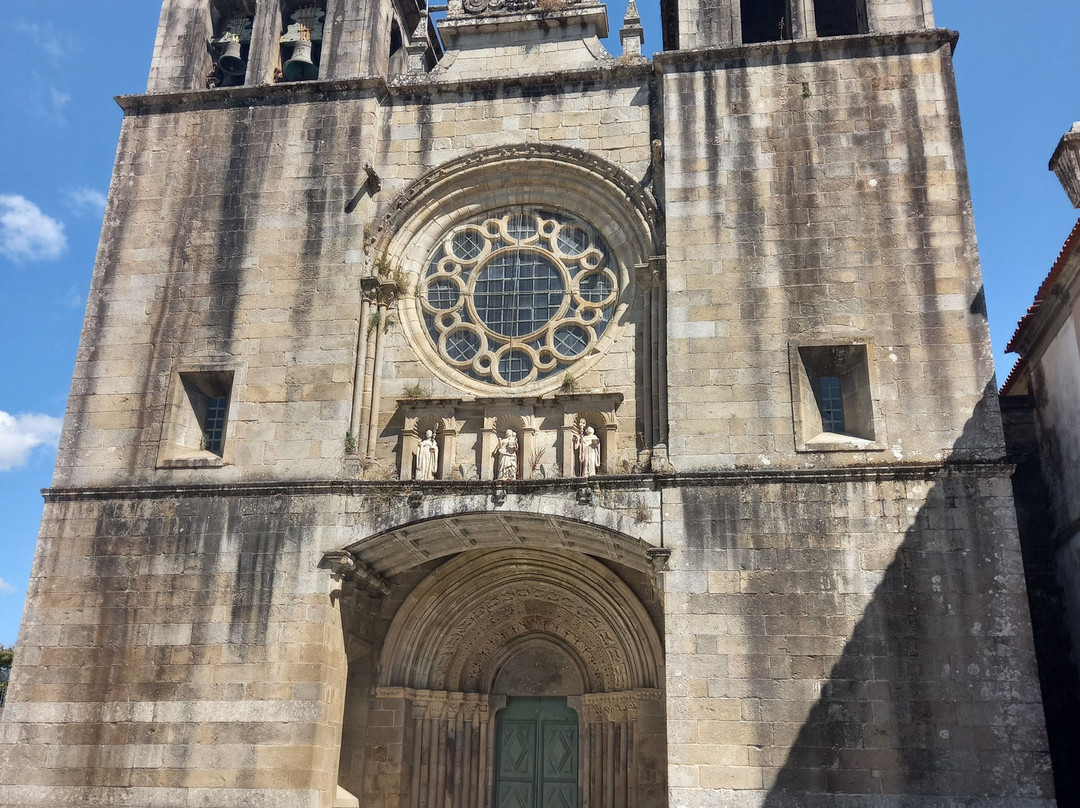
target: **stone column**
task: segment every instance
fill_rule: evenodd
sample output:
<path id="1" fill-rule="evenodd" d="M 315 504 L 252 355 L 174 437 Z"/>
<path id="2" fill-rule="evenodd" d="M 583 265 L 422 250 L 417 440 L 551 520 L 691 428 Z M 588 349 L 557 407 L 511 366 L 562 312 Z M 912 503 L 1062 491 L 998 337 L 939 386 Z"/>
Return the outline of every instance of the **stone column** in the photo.
<path id="1" fill-rule="evenodd" d="M 366 435 L 364 416 L 366 381 L 366 370 L 369 336 L 368 327 L 374 278 L 368 278 L 362 281 L 361 301 L 356 353 L 356 364 L 354 375 L 353 399 L 349 431 L 355 441 L 358 452 L 363 451 L 362 434 Z"/>
<path id="2" fill-rule="evenodd" d="M 536 430 L 535 418 L 529 417 L 524 419 L 521 435 L 519 441 L 519 478 L 528 479 L 533 476 L 532 464 L 536 451 Z"/>
<path id="3" fill-rule="evenodd" d="M 495 461 L 494 456 L 495 449 L 498 444 L 498 436 L 496 430 L 496 417 L 484 415 L 483 426 L 480 443 L 480 457 L 478 463 L 479 477 L 483 480 L 494 480 Z"/>
<path id="4" fill-rule="evenodd" d="M 445 417 L 442 422 L 440 431 L 441 439 L 438 474 L 440 479 L 450 479 L 456 462 L 457 452 L 457 443 L 464 421 L 451 417 Z"/>
<path id="5" fill-rule="evenodd" d="M 574 447 L 574 437 L 577 431 L 577 414 L 573 412 L 563 412 L 563 419 L 560 429 L 560 451 L 561 455 L 559 459 L 563 477 L 576 477 L 576 453 Z"/>
<path id="6" fill-rule="evenodd" d="M 257 3 L 252 28 L 252 35 L 249 47 L 249 62 L 245 82 L 249 85 L 269 84 L 273 81 L 274 71 L 280 64 L 280 41 L 282 22 L 280 3 L 275 0 L 261 0 Z"/>
<path id="7" fill-rule="evenodd" d="M 399 469 L 399 479 L 404 480 L 413 480 L 415 475 L 414 464 L 414 457 L 419 444 L 418 429 L 417 430 L 418 417 L 407 417 L 402 430 L 401 447 L 401 453 Z"/>
<path id="8" fill-rule="evenodd" d="M 789 5 L 791 39 L 812 39 L 817 36 L 814 9 L 814 0 L 790 0 Z"/>

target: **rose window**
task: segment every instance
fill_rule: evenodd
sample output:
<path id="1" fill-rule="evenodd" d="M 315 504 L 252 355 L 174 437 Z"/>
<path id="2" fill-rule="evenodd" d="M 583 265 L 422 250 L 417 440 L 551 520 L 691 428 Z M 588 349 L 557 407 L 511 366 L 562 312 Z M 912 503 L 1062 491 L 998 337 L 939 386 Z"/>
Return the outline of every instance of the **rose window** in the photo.
<path id="1" fill-rule="evenodd" d="M 566 215 L 526 208 L 489 213 L 456 225 L 441 236 L 419 285 L 419 303 L 429 337 L 447 364 L 476 380 L 497 385 L 518 385 L 548 378 L 563 371 L 590 352 L 610 322 L 620 291 L 607 244 L 595 229 Z"/>

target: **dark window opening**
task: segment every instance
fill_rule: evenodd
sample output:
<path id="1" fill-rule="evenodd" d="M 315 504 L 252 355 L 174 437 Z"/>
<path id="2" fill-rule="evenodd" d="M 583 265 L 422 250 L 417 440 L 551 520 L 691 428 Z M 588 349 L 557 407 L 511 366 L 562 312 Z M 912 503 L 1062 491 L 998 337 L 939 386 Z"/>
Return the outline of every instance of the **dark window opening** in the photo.
<path id="1" fill-rule="evenodd" d="M 406 72 L 407 64 L 407 58 L 401 28 L 395 19 L 392 23 L 390 35 L 388 70 L 389 75 L 398 75 Z"/>
<path id="2" fill-rule="evenodd" d="M 815 20 L 817 35 L 822 37 L 853 35 L 867 32 L 865 6 L 863 0 L 815 0 Z"/>
<path id="3" fill-rule="evenodd" d="M 742 41 L 745 44 L 785 40 L 790 38 L 790 18 L 786 0 L 741 0 L 741 19 Z"/>

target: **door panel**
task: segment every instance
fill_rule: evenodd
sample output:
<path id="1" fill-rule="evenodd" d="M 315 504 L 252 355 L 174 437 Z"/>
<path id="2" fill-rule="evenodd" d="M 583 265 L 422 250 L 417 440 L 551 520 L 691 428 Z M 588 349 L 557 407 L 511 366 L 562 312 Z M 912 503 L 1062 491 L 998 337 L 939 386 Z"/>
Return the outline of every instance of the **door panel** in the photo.
<path id="1" fill-rule="evenodd" d="M 577 715 L 566 704 L 564 698 L 511 698 L 498 720 L 496 808 L 578 808 L 578 734 Z"/>

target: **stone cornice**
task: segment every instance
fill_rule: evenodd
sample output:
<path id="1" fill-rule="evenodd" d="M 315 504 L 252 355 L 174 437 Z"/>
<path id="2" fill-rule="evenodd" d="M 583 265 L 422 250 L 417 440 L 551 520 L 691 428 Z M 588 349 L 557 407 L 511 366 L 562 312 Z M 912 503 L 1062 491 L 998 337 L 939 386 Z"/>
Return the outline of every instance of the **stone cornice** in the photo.
<path id="1" fill-rule="evenodd" d="M 739 469 L 665 474 L 607 475 L 591 478 L 586 483 L 608 490 L 642 490 L 687 487 L 781 484 L 825 484 L 911 480 L 931 480 L 943 477 L 983 478 L 1009 478 L 1015 466 L 1003 461 L 952 461 L 946 463 L 869 465 L 824 469 Z M 309 496 L 350 496 L 402 494 L 418 491 L 432 495 L 489 493 L 495 482 L 490 480 L 451 481 L 349 480 L 311 480 L 195 485 L 164 485 L 89 487 L 58 487 L 41 489 L 46 502 L 96 501 L 208 497 Z M 576 478 L 499 481 L 509 493 L 537 494 L 563 491 L 573 495 L 586 481 Z"/>
<path id="2" fill-rule="evenodd" d="M 948 44 L 954 50 L 959 37 L 958 32 L 947 29 L 928 29 L 890 33 L 876 33 L 837 37 L 778 41 L 745 45 L 664 51 L 656 54 L 653 58 L 657 73 L 686 72 L 705 67 L 712 69 L 744 66 L 748 59 L 774 58 L 779 62 L 818 61 L 841 57 L 874 53 L 889 48 L 924 45 L 939 47 Z"/>
<path id="3" fill-rule="evenodd" d="M 699 68 L 738 67 L 749 58 L 773 57 L 786 61 L 823 59 L 899 46 L 956 44 L 959 34 L 947 28 L 895 33 L 881 33 L 823 39 L 796 40 L 717 48 L 706 48 L 659 52 L 652 59 L 616 60 L 578 69 L 544 72 L 521 76 L 451 80 L 443 77 L 437 72 L 397 77 L 389 82 L 383 77 L 371 77 L 259 85 L 157 94 L 134 94 L 115 97 L 124 113 L 136 115 L 207 109 L 225 109 L 243 106 L 277 105 L 290 102 L 334 101 L 374 97 L 382 103 L 388 98 L 408 98 L 420 95 L 490 93 L 504 96 L 523 91 L 542 89 L 550 91 L 583 83 L 618 85 L 642 82 L 654 73 L 683 72 Z"/>
<path id="4" fill-rule="evenodd" d="M 618 86 L 643 83 L 654 73 L 654 66 L 649 60 L 642 58 L 623 63 L 612 60 L 584 68 L 545 72 L 521 76 L 480 78 L 455 80 L 443 78 L 438 72 L 399 76 L 388 82 L 384 77 L 373 77 L 271 84 L 166 93 L 116 96 L 115 100 L 125 113 L 135 115 L 168 113 L 209 109 L 226 109 L 247 106 L 271 106 L 286 103 L 328 102 L 372 98 L 384 103 L 389 99 L 405 99 L 436 94 L 467 95 L 478 93 L 509 96 L 519 92 L 556 91 L 585 83 Z"/>

